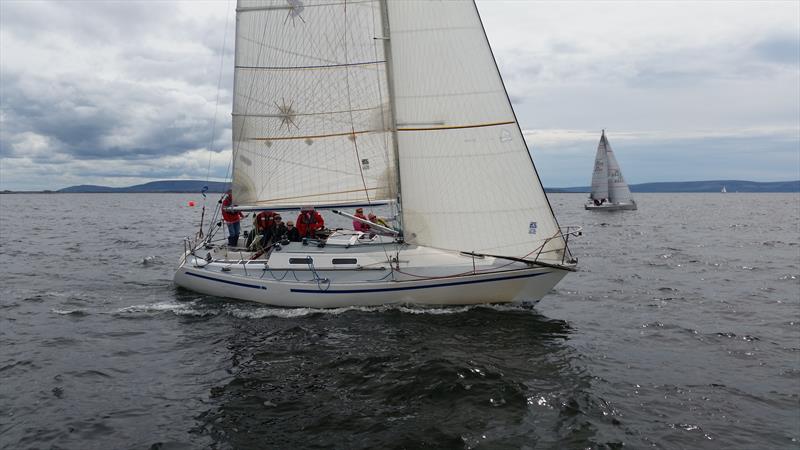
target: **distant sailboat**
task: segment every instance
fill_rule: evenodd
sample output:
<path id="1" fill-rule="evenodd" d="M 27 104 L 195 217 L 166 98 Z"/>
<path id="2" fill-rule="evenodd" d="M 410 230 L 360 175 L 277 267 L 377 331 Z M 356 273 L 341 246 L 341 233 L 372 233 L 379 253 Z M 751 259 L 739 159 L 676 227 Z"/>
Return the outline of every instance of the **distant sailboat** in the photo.
<path id="1" fill-rule="evenodd" d="M 603 130 L 598 146 L 592 180 L 590 199 L 585 205 L 585 209 L 590 210 L 637 210 L 637 205 L 633 199 L 629 188 L 623 177 L 618 163 Z"/>
<path id="2" fill-rule="evenodd" d="M 727 193 L 727 191 L 725 186 L 724 184 L 721 190 L 721 193 Z"/>

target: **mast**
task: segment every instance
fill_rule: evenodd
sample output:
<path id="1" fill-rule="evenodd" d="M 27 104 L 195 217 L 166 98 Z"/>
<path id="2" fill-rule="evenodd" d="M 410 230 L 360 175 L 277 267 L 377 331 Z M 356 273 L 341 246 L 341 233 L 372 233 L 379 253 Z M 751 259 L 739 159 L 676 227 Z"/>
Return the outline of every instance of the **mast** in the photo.
<path id="1" fill-rule="evenodd" d="M 390 34 L 389 13 L 387 5 L 387 0 L 379 0 L 381 15 L 383 32 L 383 36 L 377 39 L 383 40 L 384 50 L 384 55 L 386 62 L 386 74 L 389 97 L 390 113 L 390 129 L 391 129 L 395 168 L 397 196 L 397 222 L 400 238 L 403 238 L 403 220 L 402 197 L 400 171 L 399 146 L 397 136 L 396 114 L 395 93 L 394 88 L 392 56 Z"/>

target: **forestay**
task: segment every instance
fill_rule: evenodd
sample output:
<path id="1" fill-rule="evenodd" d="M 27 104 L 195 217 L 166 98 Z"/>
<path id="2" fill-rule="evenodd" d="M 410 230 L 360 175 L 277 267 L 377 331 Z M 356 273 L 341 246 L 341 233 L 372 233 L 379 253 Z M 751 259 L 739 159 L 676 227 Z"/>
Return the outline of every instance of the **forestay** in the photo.
<path id="1" fill-rule="evenodd" d="M 476 8 L 472 1 L 389 1 L 387 5 L 391 48 L 391 79 L 394 93 L 405 239 L 410 242 L 439 248 L 532 258 L 539 247 L 549 238 L 557 236 L 546 244 L 540 259 L 561 262 L 564 243 L 527 149 L 496 66 Z"/>
<path id="2" fill-rule="evenodd" d="M 376 1 L 310 0 L 238 0 L 233 113 L 233 191 L 237 204 L 271 206 L 309 204 L 342 204 L 394 199 L 396 195 L 396 171 L 392 137 L 383 42 L 374 38 L 382 36 L 381 6 Z"/>

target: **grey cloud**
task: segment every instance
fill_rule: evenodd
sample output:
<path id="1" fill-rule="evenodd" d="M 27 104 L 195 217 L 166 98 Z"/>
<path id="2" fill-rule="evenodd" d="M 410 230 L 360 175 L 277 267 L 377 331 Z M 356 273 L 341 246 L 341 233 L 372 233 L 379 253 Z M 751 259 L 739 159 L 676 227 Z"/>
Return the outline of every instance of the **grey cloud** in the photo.
<path id="1" fill-rule="evenodd" d="M 800 62 L 800 36 L 774 36 L 766 39 L 756 44 L 751 48 L 756 57 L 764 61 L 795 66 L 796 69 Z"/>
<path id="2" fill-rule="evenodd" d="M 56 52 L 72 49 L 77 60 L 74 68 L 54 66 L 52 71 L 32 72 L 20 51 L 12 57 L 2 56 L 3 66 L 0 70 L 0 92 L 2 96 L 2 126 L 0 130 L 0 157 L 28 157 L 37 162 L 46 163 L 54 158 L 135 160 L 179 154 L 209 146 L 218 150 L 229 147 L 226 111 L 230 111 L 232 72 L 224 69 L 222 91 L 217 92 L 220 49 L 224 30 L 199 21 L 181 20 L 174 4 L 159 2 L 22 2 L 15 5 L 2 2 L 1 22 L 5 35 L 38 51 Z M 31 133 L 45 137 L 49 145 L 48 152 L 21 154 L 14 150 L 27 139 Z M 80 59 L 97 63 L 98 59 L 89 56 L 98 51 L 113 70 L 100 77 L 96 76 L 104 67 L 80 66 Z M 218 95 L 219 99 L 214 143 L 210 143 L 215 101 Z M 227 69 L 232 63 L 232 43 L 228 40 L 226 57 Z M 156 45 L 160 36 L 166 45 L 162 48 Z"/>
<path id="3" fill-rule="evenodd" d="M 98 83 L 91 79 L 62 79 L 55 83 L 44 79 L 27 79 L 23 88 L 18 77 L 3 80 L 5 93 L 3 106 L 6 125 L 2 136 L 4 153 L 9 154 L 14 135 L 29 132 L 51 138 L 54 152 L 67 154 L 76 159 L 94 159 L 115 158 L 125 160 L 179 154 L 192 149 L 204 148 L 209 145 L 213 113 L 208 100 L 201 98 L 182 98 L 164 88 L 156 88 L 125 81 Z M 218 116 L 216 134 L 217 140 L 225 135 L 226 122 L 223 113 Z M 222 148 L 224 143 L 217 141 L 213 147 Z"/>

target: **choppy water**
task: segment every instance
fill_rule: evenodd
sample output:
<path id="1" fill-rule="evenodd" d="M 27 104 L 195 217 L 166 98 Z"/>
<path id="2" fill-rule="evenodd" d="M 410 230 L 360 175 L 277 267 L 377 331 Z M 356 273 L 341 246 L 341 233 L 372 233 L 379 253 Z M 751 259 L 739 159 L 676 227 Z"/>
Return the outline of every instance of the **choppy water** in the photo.
<path id="1" fill-rule="evenodd" d="M 571 244 L 580 261 L 580 272 L 570 275 L 533 310 L 507 306 L 440 309 L 358 308 L 325 311 L 280 309 L 208 297 L 174 288 L 170 280 L 182 248 L 181 237 L 194 230 L 200 209 L 183 207 L 194 195 L 86 195 L 0 195 L 0 447 L 5 448 L 606 448 L 800 448 L 800 197 L 796 194 L 725 194 L 637 195 L 640 211 L 617 213 L 587 212 L 582 209 L 583 195 L 559 194 L 550 198 L 562 224 L 584 225 L 585 235 Z"/>

